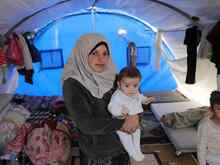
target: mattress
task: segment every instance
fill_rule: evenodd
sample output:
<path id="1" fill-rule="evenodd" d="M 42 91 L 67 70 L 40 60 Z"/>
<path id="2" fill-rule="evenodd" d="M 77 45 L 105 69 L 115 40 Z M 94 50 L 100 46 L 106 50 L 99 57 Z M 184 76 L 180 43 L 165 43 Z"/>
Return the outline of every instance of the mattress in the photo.
<path id="1" fill-rule="evenodd" d="M 197 136 L 197 132 L 195 127 L 183 128 L 179 129 L 169 128 L 165 126 L 161 123 L 162 126 L 165 132 L 170 140 L 174 146 L 176 150 L 176 154 L 178 155 L 182 153 L 191 152 L 196 152 Z M 151 105 L 151 109 L 157 120 L 160 121 L 161 116 L 168 113 L 177 112 L 181 112 L 186 111 L 190 108 L 193 108 L 201 106 L 201 105 L 195 102 L 191 101 L 186 101 L 188 102 L 183 102 L 163 103 L 152 103 Z"/>

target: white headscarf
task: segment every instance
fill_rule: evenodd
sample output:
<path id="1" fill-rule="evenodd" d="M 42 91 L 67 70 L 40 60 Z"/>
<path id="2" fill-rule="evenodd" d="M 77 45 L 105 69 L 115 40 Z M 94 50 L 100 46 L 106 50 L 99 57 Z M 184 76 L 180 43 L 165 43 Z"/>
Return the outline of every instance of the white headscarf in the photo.
<path id="1" fill-rule="evenodd" d="M 100 73 L 95 72 L 89 67 L 88 62 L 88 56 L 90 52 L 97 44 L 101 42 L 105 42 L 108 46 L 108 43 L 106 39 L 101 35 L 96 33 L 90 33 L 80 37 L 75 46 L 67 62 L 64 67 L 64 73 L 63 71 L 62 81 L 64 82 L 66 79 L 71 78 L 78 80 L 82 85 L 90 91 L 92 95 L 98 98 L 102 98 L 103 94 L 105 93 L 112 88 L 115 77 L 116 71 L 115 67 L 112 62 L 111 57 L 109 54 L 110 58 L 109 63 L 106 67 L 105 71 L 104 71 Z"/>

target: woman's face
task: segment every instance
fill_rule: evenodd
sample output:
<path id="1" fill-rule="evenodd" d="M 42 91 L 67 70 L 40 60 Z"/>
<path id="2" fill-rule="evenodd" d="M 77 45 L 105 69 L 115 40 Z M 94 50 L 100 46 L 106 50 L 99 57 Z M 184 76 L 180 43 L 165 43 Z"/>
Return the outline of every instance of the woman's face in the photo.
<path id="1" fill-rule="evenodd" d="M 105 45 L 101 45 L 95 49 L 90 55 L 89 53 L 88 60 L 88 64 L 91 69 L 95 72 L 96 72 L 100 73 L 104 71 L 106 67 L 109 62 L 109 55 L 107 49 Z"/>

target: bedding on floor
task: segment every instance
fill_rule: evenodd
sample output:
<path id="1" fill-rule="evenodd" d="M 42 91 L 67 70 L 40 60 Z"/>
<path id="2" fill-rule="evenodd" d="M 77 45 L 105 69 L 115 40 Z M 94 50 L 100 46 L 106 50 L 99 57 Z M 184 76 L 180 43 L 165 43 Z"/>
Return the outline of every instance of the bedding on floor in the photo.
<path id="1" fill-rule="evenodd" d="M 185 152 L 196 152 L 197 136 L 197 132 L 196 127 L 192 127 L 182 128 L 177 129 L 173 128 L 167 127 L 161 122 L 161 124 L 164 130 L 172 143 L 176 149 L 178 155 L 179 154 Z M 195 102 L 191 101 L 186 101 L 188 102 L 183 102 L 163 103 L 155 103 L 151 104 L 151 109 L 158 121 L 160 121 L 161 117 L 169 113 L 176 112 L 184 112 L 189 110 L 192 108 L 201 107 L 201 105 Z"/>
<path id="2" fill-rule="evenodd" d="M 2 108 L 0 112 L 0 128 L 1 136 L 4 132 L 4 138 L 2 135 L 0 141 L 0 153 L 1 159 L 13 159 L 17 154 L 18 158 L 20 154 L 24 155 L 28 155 L 32 162 L 37 165 L 38 156 L 45 152 L 45 146 L 52 152 L 48 154 L 55 159 L 57 156 L 57 160 L 67 161 L 70 150 L 64 147 L 60 146 L 61 145 L 65 146 L 67 142 L 70 147 L 76 145 L 78 134 L 73 121 L 69 119 L 67 115 L 65 110 L 64 103 L 61 104 L 62 98 L 55 96 L 50 97 L 46 96 L 33 96 L 19 95 L 15 95 L 8 99 L 3 99 L 6 101 L 1 101 Z M 37 153 L 33 154 L 32 149 L 34 149 L 34 146 Z M 50 159 L 45 158 L 39 161 L 46 161 Z M 33 142 L 37 139 L 44 139 L 44 141 L 37 140 L 37 142 Z M 28 141 L 35 144 L 35 146 L 29 144 Z M 68 139 L 72 139 L 69 143 Z"/>

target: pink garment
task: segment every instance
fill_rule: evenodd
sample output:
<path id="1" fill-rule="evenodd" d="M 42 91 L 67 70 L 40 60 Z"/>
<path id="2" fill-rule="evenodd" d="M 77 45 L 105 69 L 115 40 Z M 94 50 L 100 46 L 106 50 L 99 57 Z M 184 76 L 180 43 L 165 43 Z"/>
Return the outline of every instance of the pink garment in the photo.
<path id="1" fill-rule="evenodd" d="M 71 145 L 70 140 L 67 135 L 59 130 L 51 130 L 46 124 L 44 127 L 35 129 L 28 135 L 28 139 L 27 144 L 25 150 L 27 154 L 32 161 L 35 165 L 45 165 L 52 161 L 53 162 L 58 162 L 60 161 L 65 163 L 68 159 L 70 157 Z"/>
<path id="2" fill-rule="evenodd" d="M 22 150 L 24 145 L 26 142 L 26 136 L 28 133 L 29 132 L 32 130 L 32 127 L 30 123 L 26 123 L 22 125 L 17 134 L 15 138 L 7 144 L 6 148 L 6 152 L 11 153 L 11 152 L 14 153 L 18 153 Z"/>
<path id="3" fill-rule="evenodd" d="M 71 143 L 70 136 L 68 130 L 68 128 L 62 123 L 57 123 L 55 129 L 51 129 L 46 123 L 43 127 L 33 128 L 31 131 L 27 128 L 31 129 L 30 125 L 25 125 L 21 131 L 20 136 L 18 135 L 15 140 L 8 145 L 8 149 L 12 152 L 20 152 L 24 146 L 24 150 L 32 162 L 36 165 L 45 165 L 54 163 L 59 162 L 61 162 L 66 165 L 71 156 Z M 26 135 L 25 137 L 25 133 L 26 131 Z"/>
<path id="4" fill-rule="evenodd" d="M 24 123 L 18 131 L 18 133 L 14 139 L 7 144 L 6 148 L 6 152 L 11 153 L 9 152 L 18 153 L 23 149 L 24 143 L 25 145 L 26 136 L 30 131 L 32 128 L 31 124 L 29 123 L 25 123 L 25 125 Z"/>

